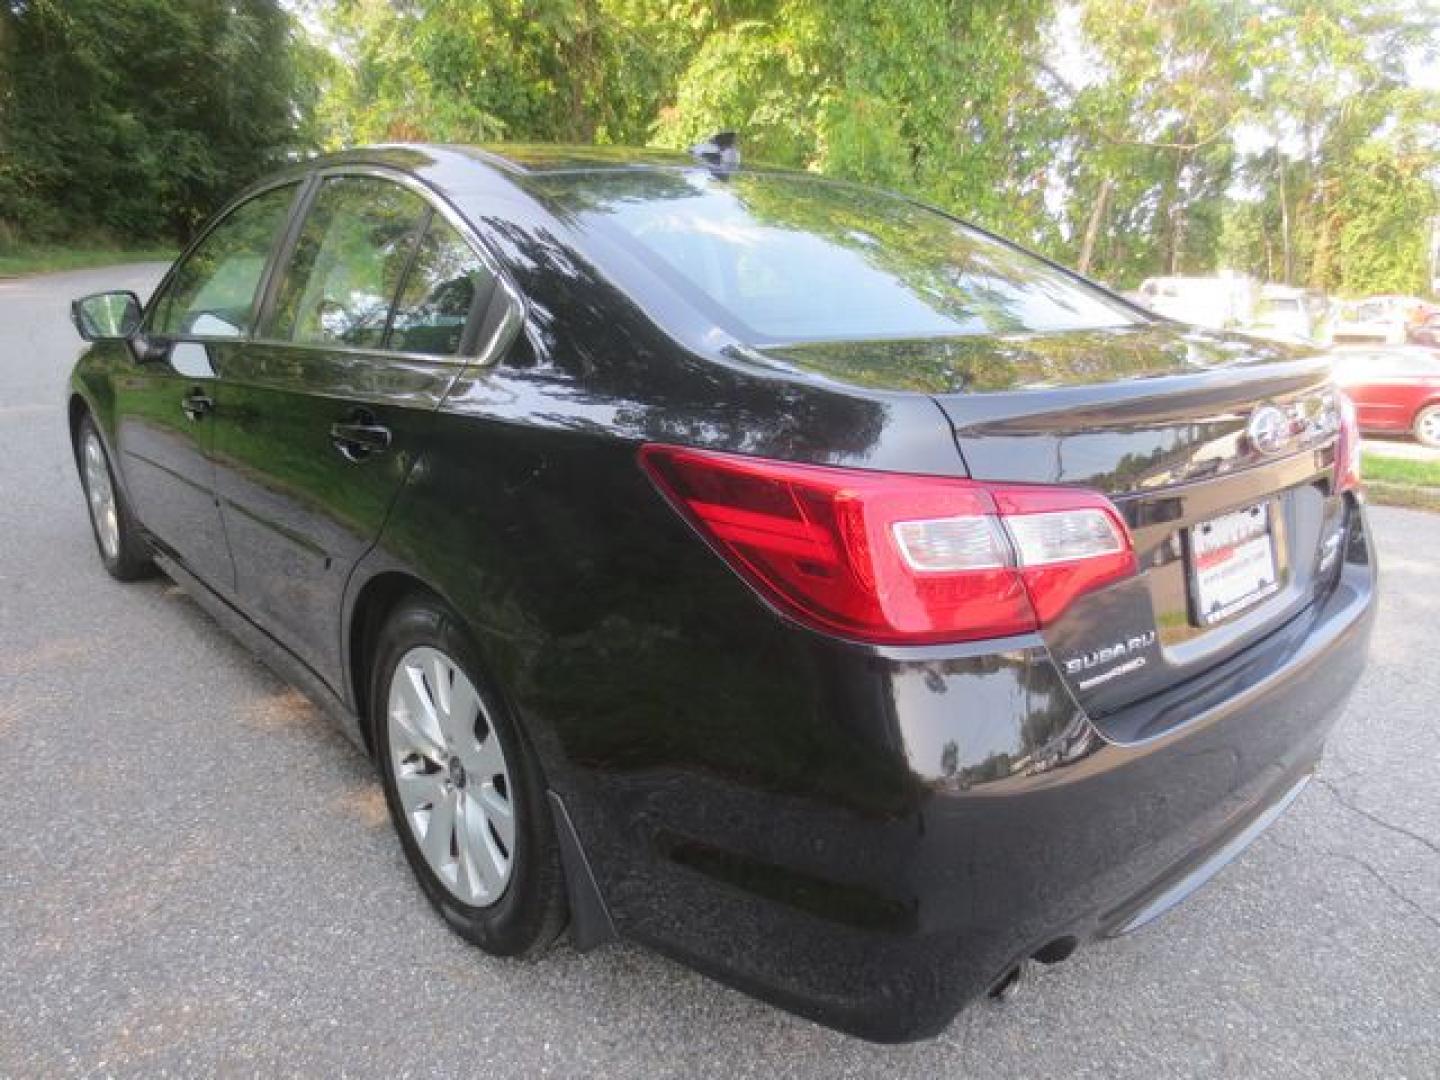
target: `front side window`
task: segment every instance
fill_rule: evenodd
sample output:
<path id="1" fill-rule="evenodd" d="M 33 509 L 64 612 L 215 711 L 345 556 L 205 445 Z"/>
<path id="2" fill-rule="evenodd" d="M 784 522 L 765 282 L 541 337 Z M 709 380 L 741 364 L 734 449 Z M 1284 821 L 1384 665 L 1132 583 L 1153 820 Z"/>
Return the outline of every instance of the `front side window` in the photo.
<path id="1" fill-rule="evenodd" d="M 487 295 L 493 284 L 492 275 L 465 239 L 437 214 L 423 237 L 396 308 L 389 347 L 401 351 L 440 356 L 454 356 L 460 351 L 466 326 L 477 295 Z"/>
<path id="2" fill-rule="evenodd" d="M 284 275 L 269 337 L 298 343 L 379 348 L 384 344 L 393 304 L 416 247 L 420 229 L 429 211 L 424 199 L 394 183 L 370 177 L 336 177 L 325 180 L 315 198 Z"/>
<path id="3" fill-rule="evenodd" d="M 265 192 L 236 208 L 207 235 L 176 270 L 164 294 L 159 298 L 151 330 L 165 336 L 227 338 L 248 334 L 255 297 L 268 256 L 288 216 L 297 185 L 291 184 Z"/>

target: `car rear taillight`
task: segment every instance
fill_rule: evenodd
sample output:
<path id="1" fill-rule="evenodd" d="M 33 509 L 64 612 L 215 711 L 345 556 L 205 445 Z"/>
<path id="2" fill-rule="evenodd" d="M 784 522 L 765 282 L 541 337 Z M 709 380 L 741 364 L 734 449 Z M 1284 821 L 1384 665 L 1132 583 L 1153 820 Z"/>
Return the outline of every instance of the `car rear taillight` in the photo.
<path id="1" fill-rule="evenodd" d="M 1349 396 L 1342 392 L 1336 391 L 1339 420 L 1335 457 L 1335 490 L 1340 493 L 1360 488 L 1362 483 L 1361 442 L 1356 408 Z"/>
<path id="2" fill-rule="evenodd" d="M 1032 631 L 1056 618 L 1077 596 L 1134 573 L 1135 561 L 1129 533 L 1114 507 L 1097 493 L 1061 488 L 992 485 L 966 480 L 815 466 L 653 444 L 642 447 L 639 461 L 663 494 L 725 560 L 774 606 L 804 624 L 851 639 L 879 643 L 928 643 L 991 638 Z"/>

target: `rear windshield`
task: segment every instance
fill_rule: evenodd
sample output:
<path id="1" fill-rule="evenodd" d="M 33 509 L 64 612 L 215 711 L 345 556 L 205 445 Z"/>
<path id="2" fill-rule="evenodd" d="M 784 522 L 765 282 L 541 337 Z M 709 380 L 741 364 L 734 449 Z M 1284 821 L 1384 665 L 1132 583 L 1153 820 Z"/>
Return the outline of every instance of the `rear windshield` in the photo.
<path id="1" fill-rule="evenodd" d="M 585 231 L 603 235 L 670 282 L 735 335 L 754 344 L 870 338 L 909 338 L 1094 329 L 1136 323 L 1141 318 L 1134 310 L 1036 258 L 930 210 L 884 193 L 797 177 L 742 173 L 721 179 L 704 171 L 592 173 L 547 178 L 547 189 L 561 211 Z"/>

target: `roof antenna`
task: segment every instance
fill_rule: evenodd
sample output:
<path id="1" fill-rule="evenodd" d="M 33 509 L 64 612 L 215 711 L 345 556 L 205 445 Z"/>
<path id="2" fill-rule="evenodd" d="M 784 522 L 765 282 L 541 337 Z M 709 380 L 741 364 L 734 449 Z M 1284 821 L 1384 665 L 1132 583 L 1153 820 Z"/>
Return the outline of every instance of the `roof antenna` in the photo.
<path id="1" fill-rule="evenodd" d="M 714 134 L 706 141 L 694 145 L 689 149 L 692 156 L 716 168 L 718 172 L 731 172 L 738 168 L 741 160 L 738 145 L 738 137 L 734 131 L 722 131 Z"/>

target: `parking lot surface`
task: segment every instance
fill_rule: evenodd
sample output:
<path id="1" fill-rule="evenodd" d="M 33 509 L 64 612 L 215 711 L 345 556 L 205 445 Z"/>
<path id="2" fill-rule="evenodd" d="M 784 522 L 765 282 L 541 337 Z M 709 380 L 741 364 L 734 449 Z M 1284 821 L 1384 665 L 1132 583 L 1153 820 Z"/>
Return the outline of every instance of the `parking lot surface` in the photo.
<path id="1" fill-rule="evenodd" d="M 0 282 L 0 1076 L 159 1075 L 918 1077 L 1440 1076 L 1440 516 L 1376 508 L 1384 594 L 1371 665 L 1333 739 L 1316 784 L 1243 857 L 1166 919 L 1131 937 L 1083 949 L 1067 963 L 1038 972 L 1014 1001 L 971 1008 L 937 1041 L 904 1047 L 871 1046 L 780 1013 L 634 946 L 610 946 L 582 957 L 563 944 L 535 963 L 497 961 L 459 941 L 432 913 L 408 873 L 370 766 L 305 699 L 272 676 L 164 579 L 126 586 L 109 580 L 97 561 L 67 443 L 62 387 L 78 344 L 65 313 L 69 297 L 110 287 L 149 288 L 160 268 L 134 267 Z"/>

